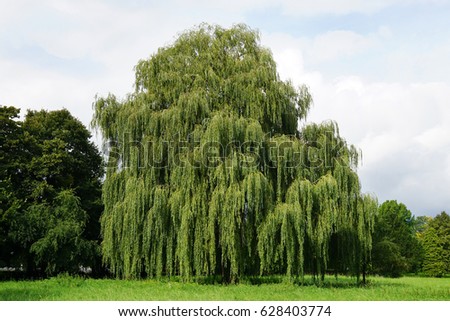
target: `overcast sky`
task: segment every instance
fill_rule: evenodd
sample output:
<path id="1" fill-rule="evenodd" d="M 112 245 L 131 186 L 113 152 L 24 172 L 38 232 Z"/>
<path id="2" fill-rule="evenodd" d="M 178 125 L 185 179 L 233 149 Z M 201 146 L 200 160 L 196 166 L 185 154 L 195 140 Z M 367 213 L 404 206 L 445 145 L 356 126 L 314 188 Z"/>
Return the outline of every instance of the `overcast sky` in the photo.
<path id="1" fill-rule="evenodd" d="M 392 198 L 402 202 L 416 215 L 435 215 L 444 210 L 450 212 L 450 2 L 446 0 L 313 0 L 289 0 L 283 1 L 261 0 L 134 1 L 70 0 L 10 1 L 0 0 L 0 105 L 12 105 L 24 109 L 58 109 L 65 107 L 85 124 L 89 124 L 92 114 L 92 103 L 96 94 L 103 95 L 111 92 L 122 98 L 133 89 L 133 68 L 139 59 L 147 58 L 160 47 L 172 43 L 178 33 L 202 22 L 217 23 L 225 27 L 242 22 L 260 31 L 262 44 L 272 50 L 281 77 L 310 87 L 315 101 L 307 122 L 338 121 L 342 137 L 362 150 L 364 159 L 359 171 L 364 192 L 374 193 L 381 202 Z"/>

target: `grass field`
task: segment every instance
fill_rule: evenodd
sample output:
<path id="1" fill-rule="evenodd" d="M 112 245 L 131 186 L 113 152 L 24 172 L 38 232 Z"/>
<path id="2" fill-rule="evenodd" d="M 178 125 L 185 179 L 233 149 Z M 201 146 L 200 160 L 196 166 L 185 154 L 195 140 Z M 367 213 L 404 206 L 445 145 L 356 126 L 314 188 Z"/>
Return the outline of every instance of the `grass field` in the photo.
<path id="1" fill-rule="evenodd" d="M 199 301 L 255 300 L 268 301 L 294 301 L 303 300 L 318 301 L 322 300 L 337 301 L 345 300 L 352 301 L 411 301 L 427 300 L 440 301 L 450 301 L 450 278 L 434 279 L 436 278 L 405 277 L 397 279 L 390 279 L 378 277 L 370 277 L 369 284 L 364 287 L 356 287 L 354 279 L 342 277 L 336 280 L 332 277 L 327 278 L 324 286 L 320 287 L 313 285 L 300 286 L 291 284 L 280 279 L 278 283 L 266 283 L 258 285 L 253 285 L 247 282 L 236 285 L 204 285 L 197 283 L 187 283 L 165 280 L 160 281 L 154 280 L 129 281 L 106 279 L 90 279 L 76 278 L 64 276 L 38 281 L 0 281 L 0 301 L 12 300 L 17 301 L 57 300 L 64 301 L 68 300 L 81 301 L 176 301 L 180 300 Z"/>

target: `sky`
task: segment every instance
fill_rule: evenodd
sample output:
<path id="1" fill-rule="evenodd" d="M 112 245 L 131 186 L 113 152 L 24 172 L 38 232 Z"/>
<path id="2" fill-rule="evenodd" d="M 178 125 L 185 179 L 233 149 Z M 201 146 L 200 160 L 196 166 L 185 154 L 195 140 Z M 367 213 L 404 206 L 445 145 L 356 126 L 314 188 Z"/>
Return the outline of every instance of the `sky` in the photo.
<path id="1" fill-rule="evenodd" d="M 450 0 L 314 0 L 249 0 L 190 1 L 98 0 L 29 0 L 0 0 L 0 105 L 20 107 L 24 113 L 27 109 L 67 109 L 88 127 L 92 116 L 92 104 L 96 97 L 112 93 L 121 98 L 133 90 L 134 75 L 133 68 L 140 59 L 148 59 L 159 47 L 170 45 L 180 33 L 203 22 L 229 27 L 237 23 L 244 23 L 260 32 L 261 44 L 272 51 L 280 77 L 297 85 L 305 84 L 310 88 L 314 102 L 306 122 L 336 121 L 344 138 L 362 151 L 362 162 L 358 170 L 363 192 L 374 194 L 381 203 L 387 200 L 396 200 L 405 204 L 415 216 L 426 215 L 432 216 L 450 210 Z"/>

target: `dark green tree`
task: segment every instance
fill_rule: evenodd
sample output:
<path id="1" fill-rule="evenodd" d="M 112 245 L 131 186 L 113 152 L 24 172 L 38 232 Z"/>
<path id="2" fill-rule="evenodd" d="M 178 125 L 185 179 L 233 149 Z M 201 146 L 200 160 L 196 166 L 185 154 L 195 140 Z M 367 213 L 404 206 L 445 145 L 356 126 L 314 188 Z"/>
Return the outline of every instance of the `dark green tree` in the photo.
<path id="1" fill-rule="evenodd" d="M 10 253 L 14 251 L 13 244 L 8 236 L 11 220 L 11 216 L 20 206 L 20 201 L 17 197 L 17 189 L 22 178 L 23 168 L 22 160 L 24 153 L 22 146 L 23 140 L 23 134 L 20 121 L 18 121 L 20 110 L 13 107 L 0 106 L 0 266 L 9 266 L 13 263 L 10 260 Z"/>
<path id="2" fill-rule="evenodd" d="M 406 259 L 401 253 L 401 247 L 396 243 L 387 238 L 383 238 L 382 240 L 374 244 L 372 253 L 373 271 L 378 274 L 395 278 L 403 275 L 408 268 L 408 264 Z"/>
<path id="3" fill-rule="evenodd" d="M 117 276 L 127 278 L 167 275 L 181 275 L 186 281 L 195 276 L 221 275 L 224 281 L 237 281 L 240 276 L 268 273 L 280 273 L 300 278 L 306 271 L 322 277 L 328 269 L 351 272 L 359 276 L 365 273 L 372 242 L 373 217 L 377 208 L 375 199 L 361 194 L 356 170 L 359 154 L 341 138 L 336 123 L 312 124 L 298 130 L 299 120 L 305 119 L 311 105 L 311 96 L 306 87 L 295 88 L 291 83 L 280 80 L 271 52 L 260 45 L 258 33 L 241 24 L 226 30 L 217 26 L 203 25 L 180 35 L 173 45 L 162 48 L 147 60 L 140 61 L 136 67 L 135 91 L 122 101 L 112 95 L 95 101 L 94 127 L 99 128 L 109 148 L 108 167 L 103 190 L 105 210 L 101 220 L 102 225 L 104 261 Z"/>
<path id="4" fill-rule="evenodd" d="M 31 275 L 39 268 L 50 273 L 55 273 L 68 270 L 68 263 L 72 271 L 80 265 L 95 267 L 100 266 L 99 247 L 100 228 L 99 219 L 102 210 L 101 197 L 101 179 L 103 172 L 101 155 L 90 140 L 90 134 L 83 124 L 76 119 L 66 110 L 58 111 L 29 111 L 22 122 L 15 121 L 15 126 L 20 129 L 17 139 L 12 132 L 4 137 L 6 143 L 15 147 L 16 158 L 4 159 L 3 166 L 9 170 L 2 171 L 2 182 L 9 183 L 9 204 L 4 205 L 2 225 L 8 246 L 8 253 L 2 253 L 3 259 L 8 266 L 24 266 Z M 70 227 L 78 241 L 67 246 L 56 233 Z M 61 257 L 63 251 L 67 251 L 66 256 L 79 259 L 56 264 L 51 260 L 61 260 L 53 255 Z M 53 256 L 42 254 L 51 252 L 45 240 L 52 240 Z M 72 251 L 75 243 L 79 246 L 79 252 L 82 248 L 83 255 L 78 255 Z M 10 121 L 8 126 L 3 123 L 2 128 L 14 128 Z M 8 111 L 3 108 L 2 113 Z"/>
<path id="5" fill-rule="evenodd" d="M 69 190 L 63 190 L 56 195 L 50 204 L 47 201 L 36 203 L 28 207 L 24 212 L 20 219 L 13 223 L 13 227 L 16 239 L 22 241 L 25 249 L 30 244 L 29 252 L 33 257 L 36 264 L 43 269 L 46 275 L 53 275 L 62 272 L 77 273 L 81 265 L 90 266 L 95 263 L 95 258 L 98 253 L 98 245 L 97 240 L 88 240 L 83 236 L 88 219 L 88 215 L 81 207 L 80 199 L 74 195 L 73 191 Z"/>
<path id="6" fill-rule="evenodd" d="M 378 213 L 375 219 L 374 243 L 373 252 L 373 272 L 383 275 L 398 277 L 407 272 L 417 272 L 420 268 L 422 253 L 421 245 L 416 235 L 416 226 L 415 219 L 405 205 L 393 200 L 384 202 L 379 208 Z"/>

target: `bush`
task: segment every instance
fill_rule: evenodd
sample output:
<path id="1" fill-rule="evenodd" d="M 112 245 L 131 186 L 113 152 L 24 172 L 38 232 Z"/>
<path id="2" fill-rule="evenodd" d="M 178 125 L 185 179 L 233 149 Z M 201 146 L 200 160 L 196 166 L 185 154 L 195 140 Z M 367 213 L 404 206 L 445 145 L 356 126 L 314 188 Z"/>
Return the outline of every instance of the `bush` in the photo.
<path id="1" fill-rule="evenodd" d="M 380 275 L 384 276 L 393 277 L 400 277 L 406 272 L 407 268 L 407 262 L 405 258 L 401 255 L 400 251 L 400 247 L 395 243 L 391 241 L 385 239 L 374 246 L 372 254 L 373 267 L 373 272 Z"/>

